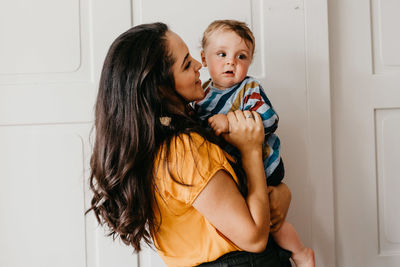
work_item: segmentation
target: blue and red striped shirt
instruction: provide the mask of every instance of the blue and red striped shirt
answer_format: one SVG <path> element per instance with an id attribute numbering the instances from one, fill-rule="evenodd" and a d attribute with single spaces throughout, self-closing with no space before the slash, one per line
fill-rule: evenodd
<path id="1" fill-rule="evenodd" d="M 206 94 L 205 98 L 194 103 L 194 108 L 201 120 L 207 121 L 209 117 L 218 114 L 226 114 L 230 111 L 241 110 L 246 110 L 255 111 L 259 113 L 262 119 L 265 130 L 265 137 L 263 151 L 264 168 L 268 179 L 280 162 L 280 141 L 275 132 L 278 126 L 279 117 L 273 108 L 263 89 L 258 81 L 253 78 L 248 76 L 241 82 L 230 88 L 223 90 L 213 87 L 211 80 L 207 81 L 203 85 Z M 226 151 L 236 157 L 240 155 L 236 149 L 227 147 Z"/>

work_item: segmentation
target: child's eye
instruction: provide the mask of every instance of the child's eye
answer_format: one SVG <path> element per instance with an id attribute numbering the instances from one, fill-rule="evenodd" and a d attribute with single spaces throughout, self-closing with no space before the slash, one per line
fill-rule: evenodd
<path id="1" fill-rule="evenodd" d="M 238 59 L 246 59 L 247 57 L 247 56 L 243 54 L 239 54 L 241 55 L 238 55 Z"/>
<path id="2" fill-rule="evenodd" d="M 191 61 L 190 61 L 185 65 L 184 70 L 186 70 L 190 67 L 191 63 Z"/>
<path id="3" fill-rule="evenodd" d="M 223 52 L 220 52 L 216 54 L 220 57 L 224 57 L 227 55 Z"/>

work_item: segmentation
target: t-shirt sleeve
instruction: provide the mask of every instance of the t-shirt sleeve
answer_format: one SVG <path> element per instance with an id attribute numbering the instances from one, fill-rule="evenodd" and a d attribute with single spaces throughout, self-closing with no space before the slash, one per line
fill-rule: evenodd
<path id="1" fill-rule="evenodd" d="M 263 122 L 264 127 L 266 135 L 275 131 L 278 125 L 279 118 L 266 94 L 265 94 L 264 90 L 260 84 L 256 81 L 252 81 L 247 91 L 243 101 L 243 110 L 255 111 L 259 113 Z"/>
<path id="2" fill-rule="evenodd" d="M 218 170 L 224 170 L 230 174 L 237 184 L 237 178 L 232 168 L 227 159 L 228 155 L 218 146 L 206 140 L 195 132 L 189 135 L 183 134 L 172 140 L 168 157 L 161 160 L 158 167 L 157 176 L 160 181 L 160 186 L 159 190 L 163 197 L 174 199 L 191 205 L 193 202 L 215 174 Z"/>

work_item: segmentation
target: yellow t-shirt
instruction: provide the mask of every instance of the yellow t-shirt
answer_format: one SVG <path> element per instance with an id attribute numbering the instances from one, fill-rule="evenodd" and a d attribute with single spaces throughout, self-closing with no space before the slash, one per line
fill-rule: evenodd
<path id="1" fill-rule="evenodd" d="M 164 155 L 165 147 L 163 147 L 155 163 L 156 187 L 156 199 L 161 215 L 161 224 L 159 230 L 155 235 L 153 239 L 159 254 L 168 266 L 194 266 L 207 261 L 212 261 L 224 254 L 233 251 L 240 250 L 214 227 L 191 205 L 196 198 L 218 170 L 224 170 L 231 174 L 237 184 L 237 178 L 227 159 L 228 155 L 216 145 L 207 141 L 198 134 L 193 133 L 189 135 L 183 134 L 173 139 L 170 145 L 170 151 L 168 159 L 168 165 L 163 163 L 167 160 Z M 156 209 L 155 213 L 159 221 L 159 215 Z"/>

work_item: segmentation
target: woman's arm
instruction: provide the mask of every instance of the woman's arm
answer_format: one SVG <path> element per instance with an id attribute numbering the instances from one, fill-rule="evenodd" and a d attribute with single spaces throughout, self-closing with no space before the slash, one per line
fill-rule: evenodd
<path id="1" fill-rule="evenodd" d="M 246 199 L 241 195 L 235 183 L 232 178 L 227 172 L 220 170 L 211 178 L 208 184 L 194 201 L 193 206 L 209 220 L 216 228 L 236 245 L 244 250 L 254 252 L 259 252 L 264 250 L 268 240 L 270 219 L 268 193 L 262 159 L 262 152 L 261 148 L 264 137 L 264 129 L 259 115 L 255 112 L 253 112 L 254 119 L 243 117 L 252 114 L 248 111 L 236 111 L 233 113 L 229 113 L 228 116 L 230 131 L 228 134 L 224 134 L 224 138 L 238 148 L 241 153 L 243 167 L 246 173 L 248 182 L 248 195 Z"/>

